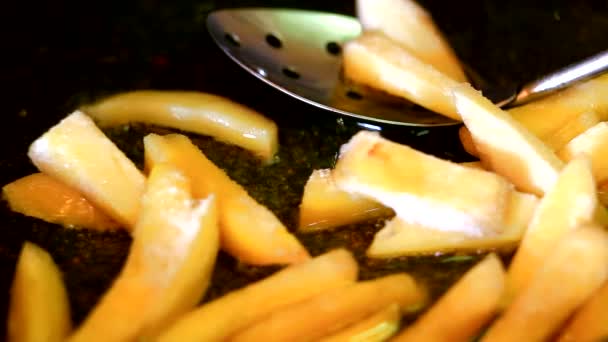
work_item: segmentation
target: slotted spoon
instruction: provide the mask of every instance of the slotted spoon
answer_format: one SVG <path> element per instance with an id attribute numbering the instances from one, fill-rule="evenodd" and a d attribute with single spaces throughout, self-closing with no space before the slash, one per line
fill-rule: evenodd
<path id="1" fill-rule="evenodd" d="M 207 27 L 214 40 L 230 58 L 261 80 L 287 94 L 310 104 L 338 114 L 380 123 L 410 126 L 444 126 L 458 124 L 455 121 L 404 101 L 397 101 L 389 98 L 380 100 L 378 96 L 368 96 L 368 89 L 343 82 L 341 75 L 341 47 L 343 43 L 360 35 L 362 28 L 356 18 L 338 14 L 292 9 L 245 8 L 214 11 L 207 17 Z M 608 70 L 608 50 L 564 68 L 515 89 L 483 89 L 485 95 L 501 107 L 520 105 L 600 74 Z"/>

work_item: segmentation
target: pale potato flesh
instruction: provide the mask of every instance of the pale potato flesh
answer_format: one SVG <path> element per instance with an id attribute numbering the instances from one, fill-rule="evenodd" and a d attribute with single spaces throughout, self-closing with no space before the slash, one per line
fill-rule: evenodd
<path id="1" fill-rule="evenodd" d="M 145 177 L 125 155 L 95 124 L 89 117 L 80 111 L 76 111 L 68 116 L 37 139 L 30 146 L 28 155 L 35 166 L 41 171 L 57 179 L 80 192 L 90 201 L 128 229 L 132 229 L 139 214 L 140 202 L 145 182 Z"/>
<path id="2" fill-rule="evenodd" d="M 121 226 L 89 201 L 77 190 L 44 173 L 34 173 L 9 183 L 2 188 L 2 193 L 11 210 L 16 212 L 70 228 L 85 228 L 102 231 L 117 229 Z"/>
<path id="3" fill-rule="evenodd" d="M 336 183 L 343 191 L 367 196 L 393 209 L 399 218 L 409 223 L 422 225 L 442 231 L 467 233 L 470 237 L 497 234 L 503 231 L 503 223 L 512 187 L 505 179 L 492 173 L 459 165 L 415 150 L 407 146 L 391 142 L 372 132 L 360 131 L 348 143 L 342 146 L 340 156 L 333 173 Z"/>
<path id="4" fill-rule="evenodd" d="M 278 149 L 278 129 L 275 123 L 252 109 L 224 97 L 207 93 L 190 91 L 165 91 L 143 90 L 118 94 L 83 108 L 85 112 L 93 117 L 102 126 L 112 126 L 136 122 L 169 127 L 195 133 L 211 136 L 221 141 L 236 145 L 253 152 L 269 162 Z"/>
<path id="5" fill-rule="evenodd" d="M 361 36 L 345 44 L 343 54 L 343 70 L 346 78 L 353 81 L 388 93 L 395 96 L 404 98 L 435 112 L 456 120 L 460 120 L 460 116 L 455 107 L 449 90 L 459 83 L 445 75 L 429 64 L 423 62 L 397 43 L 379 32 L 364 32 Z"/>
<path id="6" fill-rule="evenodd" d="M 313 171 L 304 188 L 304 192 L 300 206 L 299 217 L 299 230 L 303 232 L 312 232 L 323 230 L 380 217 L 391 215 L 392 210 L 377 202 L 366 197 L 345 192 L 338 188 L 335 183 L 329 169 L 322 169 Z"/>
<path id="7" fill-rule="evenodd" d="M 61 271 L 47 252 L 34 244 L 25 241 L 18 259 L 10 293 L 10 302 L 8 311 L 7 338 L 8 342 L 63 342 L 70 332 L 72 325 L 67 291 L 64 285 Z"/>
<path id="8" fill-rule="evenodd" d="M 371 245 L 366 252 L 368 257 L 375 258 L 388 258 L 405 256 L 428 255 L 433 255 L 438 252 L 446 253 L 455 252 L 477 252 L 485 250 L 511 250 L 517 247 L 524 234 L 536 207 L 538 200 L 534 195 L 516 192 L 512 192 L 510 202 L 503 225 L 505 230 L 501 234 L 477 237 L 473 237 L 461 232 L 451 232 L 441 231 L 421 225 L 409 224 L 398 218 L 391 220 L 375 235 Z"/>
<path id="9" fill-rule="evenodd" d="M 573 139 L 558 152 L 558 156 L 565 161 L 569 161 L 579 156 L 584 155 L 591 159 L 593 174 L 597 183 L 602 183 L 608 181 L 608 159 L 605 154 L 608 149 L 608 122 L 601 122 L 585 131 Z"/>
<path id="10" fill-rule="evenodd" d="M 463 84 L 452 89 L 453 98 L 455 105 L 465 124 L 472 136 L 480 158 L 485 165 L 495 172 L 505 177 L 510 181 L 521 191 L 542 195 L 553 186 L 562 167 L 563 163 L 548 146 L 518 122 L 469 85 Z"/>
<path id="11" fill-rule="evenodd" d="M 301 262 L 309 258 L 308 252 L 271 211 L 254 200 L 241 185 L 232 180 L 225 172 L 210 161 L 186 136 L 175 134 L 164 136 L 150 134 L 144 138 L 146 169 L 158 163 L 168 162 L 176 166 L 192 180 L 192 189 L 194 197 L 202 198 L 212 194 L 216 196 L 218 204 L 222 248 L 236 258 L 244 262 L 257 265 L 280 264 L 287 264 Z"/>
<path id="12" fill-rule="evenodd" d="M 387 307 L 343 329 L 332 335 L 321 338 L 318 342 L 381 342 L 386 341 L 394 335 L 400 329 L 401 313 L 401 309 L 398 303 L 393 303 Z"/>
<path id="13" fill-rule="evenodd" d="M 409 311 L 418 309 L 427 302 L 426 291 L 414 282 L 413 278 L 405 274 L 394 274 L 388 276 L 354 284 L 338 289 L 322 293 L 317 296 L 274 312 L 266 318 L 236 334 L 230 340 L 235 342 L 240 341 L 312 341 L 337 331 L 393 303 L 398 303 L 403 311 Z"/>
<path id="14" fill-rule="evenodd" d="M 299 264 L 290 266 L 264 279 L 237 290 L 204 305 L 185 315 L 159 337 L 158 342 L 207 341 L 219 341 L 224 340 L 238 331 L 284 306 L 302 301 L 329 290 L 343 287 L 356 281 L 358 274 L 358 264 L 351 254 L 345 250 L 339 249 L 324 254 Z"/>
<path id="15" fill-rule="evenodd" d="M 508 273 L 508 282 L 507 301 L 511 300 L 529 284 L 545 262 L 558 242 L 567 232 L 587 223 L 593 222 L 598 208 L 598 201 L 596 193 L 596 186 L 591 171 L 591 166 L 588 159 L 582 158 L 574 160 L 565 166 L 553 188 L 551 188 L 541 200 L 510 266 Z"/>
<path id="16" fill-rule="evenodd" d="M 602 227 L 596 226 L 576 228 L 563 236 L 547 257 L 542 266 L 532 279 L 527 287 L 521 291 L 500 317 L 492 324 L 482 339 L 483 342 L 519 341 L 526 341 L 531 342 L 548 340 L 573 312 L 587 300 L 606 281 L 608 274 L 608 234 Z"/>
<path id="17" fill-rule="evenodd" d="M 126 263 L 111 287 L 103 296 L 82 324 L 70 338 L 71 342 L 127 341 L 145 337 L 153 337 L 157 330 L 169 324 L 196 305 L 202 298 L 209 284 L 219 246 L 219 233 L 216 203 L 213 196 L 203 200 L 193 199 L 190 192 L 190 181 L 174 166 L 160 163 L 151 170 L 142 200 L 142 211 L 135 228 L 133 240 Z"/>
<path id="18" fill-rule="evenodd" d="M 505 287 L 505 271 L 499 258 L 494 254 L 490 254 L 466 273 L 428 310 L 410 326 L 393 339 L 394 342 L 442 341 L 459 342 L 467 342 L 479 334 L 481 330 L 496 314 L 499 308 L 499 303 Z"/>
<path id="19" fill-rule="evenodd" d="M 356 7 L 357 16 L 362 26 L 364 31 L 381 31 L 390 38 L 398 42 L 419 59 L 433 66 L 440 71 L 455 80 L 461 82 L 466 82 L 466 76 L 454 52 L 435 24 L 430 14 L 413 0 L 356 0 Z"/>

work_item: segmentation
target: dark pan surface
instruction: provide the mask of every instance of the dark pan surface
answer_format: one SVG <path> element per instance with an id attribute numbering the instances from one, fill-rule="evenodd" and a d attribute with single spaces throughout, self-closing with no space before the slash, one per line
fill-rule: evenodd
<path id="1" fill-rule="evenodd" d="M 248 154 L 204 138 L 197 140 L 202 149 L 233 177 L 242 183 L 254 197 L 271 208 L 290 227 L 294 227 L 298 201 L 307 175 L 315 168 L 330 167 L 339 145 L 357 130 L 356 123 L 346 120 L 339 124 L 335 117 L 282 95 L 241 70 L 222 54 L 206 33 L 204 21 L 208 12 L 216 8 L 243 6 L 288 6 L 353 14 L 353 1 L 168 1 L 146 0 L 120 1 L 57 1 L 24 2 L 3 4 L 0 37 L 0 81 L 3 85 L 0 130 L 0 185 L 35 171 L 26 156 L 27 147 L 38 136 L 77 106 L 108 94 L 135 89 L 179 89 L 207 91 L 227 96 L 252 107 L 275 119 L 281 127 L 281 162 L 264 169 Z M 448 1 L 422 1 L 432 13 L 462 59 L 490 82 L 506 85 L 522 82 L 608 47 L 605 36 L 608 31 L 608 3 L 604 1 L 484 1 L 480 0 Z M 4 336 L 9 289 L 18 253 L 23 240 L 30 240 L 49 250 L 65 274 L 75 321 L 80 321 L 108 286 L 124 260 L 130 241 L 126 233 L 96 234 L 85 231 L 70 231 L 11 213 L 2 203 L 0 216 L 0 336 Z M 301 237 L 314 253 L 348 243 L 361 259 L 363 278 L 400 270 L 409 271 L 427 281 L 436 296 L 474 262 L 475 258 L 457 262 L 443 262 L 439 259 L 410 259 L 371 263 L 360 255 L 378 226 L 374 222 L 345 228 L 334 233 Z M 460 161 L 468 158 L 460 148 L 455 128 L 419 130 L 385 128 L 385 135 L 442 157 Z M 222 253 L 208 298 L 213 297 L 270 273 L 275 269 L 245 267 Z M 138 142 L 145 132 L 136 126 L 128 132 L 110 132 L 136 161 L 141 158 Z"/>

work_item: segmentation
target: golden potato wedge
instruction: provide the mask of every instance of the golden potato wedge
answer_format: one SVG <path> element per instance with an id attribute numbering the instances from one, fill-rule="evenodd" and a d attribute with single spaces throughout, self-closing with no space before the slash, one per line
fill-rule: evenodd
<path id="1" fill-rule="evenodd" d="M 477 157 L 479 156 L 479 153 L 476 148 L 474 140 L 466 126 L 462 126 L 459 130 L 459 139 L 465 151 L 471 155 Z"/>
<path id="2" fill-rule="evenodd" d="M 592 111 L 587 111 L 575 116 L 558 129 L 547 136 L 539 137 L 548 146 L 554 151 L 558 151 L 568 144 L 572 139 L 581 134 L 601 121 L 596 112 Z"/>
<path id="3" fill-rule="evenodd" d="M 90 118 L 80 111 L 76 111 L 65 118 L 32 143 L 29 149 L 28 155 L 35 166 L 44 173 L 49 175 L 82 193 L 86 198 L 104 211 L 115 220 L 130 230 L 134 225 L 139 213 L 140 201 L 145 182 L 145 177 L 114 143 L 98 128 Z"/>
<path id="4" fill-rule="evenodd" d="M 479 334 L 481 330 L 495 315 L 498 311 L 500 302 L 505 286 L 505 271 L 499 258 L 494 254 L 490 254 L 466 273 L 427 311 L 416 321 L 397 336 L 393 341 L 397 342 L 414 341 L 436 341 L 467 342 Z"/>
<path id="5" fill-rule="evenodd" d="M 602 183 L 608 180 L 608 158 L 604 155 L 608 147 L 608 122 L 601 122 L 585 131 L 573 139 L 558 152 L 558 156 L 563 160 L 567 162 L 581 155 L 586 155 L 591 159 L 593 174 L 597 183 Z"/>
<path id="6" fill-rule="evenodd" d="M 398 303 L 393 303 L 387 307 L 368 317 L 364 318 L 360 321 L 345 328 L 332 335 L 320 339 L 319 342 L 357 342 L 361 341 L 370 342 L 382 342 L 387 340 L 395 334 L 400 329 L 401 313 L 401 309 Z"/>
<path id="7" fill-rule="evenodd" d="M 8 342 L 60 342 L 65 340 L 71 329 L 71 322 L 70 309 L 67 292 L 63 282 L 61 272 L 49 254 L 44 250 L 32 243 L 26 241 L 22 248 L 17 264 L 10 294 L 10 301 L 8 314 L 7 337 Z"/>
<path id="8" fill-rule="evenodd" d="M 375 218 L 391 215 L 392 210 L 375 201 L 362 196 L 345 192 L 337 187 L 331 175 L 331 169 L 322 169 L 313 171 L 304 188 L 304 192 L 300 206 L 299 219 L 299 230 L 302 232 L 313 232 L 332 228 Z"/>
<path id="9" fill-rule="evenodd" d="M 563 167 L 563 163 L 548 146 L 505 112 L 483 96 L 469 85 L 464 84 L 452 88 L 453 99 L 457 109 L 472 136 L 480 158 L 490 169 L 510 180 L 520 191 L 543 195 L 556 181 L 559 170 Z"/>
<path id="10" fill-rule="evenodd" d="M 572 161 L 565 166 L 553 188 L 549 190 L 540 202 L 508 271 L 508 279 L 507 302 L 516 297 L 532 280 L 535 274 L 539 271 L 556 244 L 567 232 L 580 226 L 594 221 L 598 207 L 595 182 L 591 173 L 591 166 L 589 160 L 585 158 L 580 158 Z"/>
<path id="11" fill-rule="evenodd" d="M 121 226 L 95 206 L 75 189 L 44 173 L 34 173 L 9 183 L 2 188 L 3 197 L 8 203 L 10 209 L 21 214 L 41 219 L 48 222 L 62 225 L 68 228 L 87 228 L 102 231 L 117 229 Z"/>
<path id="12" fill-rule="evenodd" d="M 460 232 L 473 236 L 482 236 L 486 234 L 498 234 L 504 229 L 503 222 L 512 186 L 503 178 L 493 173 L 466 167 L 425 154 L 409 147 L 389 141 L 372 132 L 362 131 L 351 138 L 349 142 L 342 146 L 339 159 L 332 174 L 337 185 L 346 192 L 364 195 L 392 208 L 398 217 L 409 223 L 418 224 L 441 231 Z"/>
<path id="13" fill-rule="evenodd" d="M 208 303 L 185 315 L 159 337 L 158 342 L 207 341 L 218 341 L 225 340 L 234 333 L 284 306 L 304 300 L 325 291 L 343 287 L 356 281 L 358 273 L 358 266 L 356 261 L 348 251 L 340 249 L 332 251 L 302 263 L 288 267 L 264 279 Z"/>
<path id="14" fill-rule="evenodd" d="M 369 31 L 379 30 L 408 49 L 411 53 L 421 60 L 431 65 L 456 81 L 465 82 L 466 76 L 453 50 L 444 38 L 428 12 L 413 0 L 356 0 L 356 7 L 357 16 L 364 30 Z"/>
<path id="15" fill-rule="evenodd" d="M 557 341 L 560 342 L 589 342 L 604 341 L 608 336 L 608 281 L 598 290 L 592 296 L 575 314 L 561 333 Z"/>
<path id="16" fill-rule="evenodd" d="M 127 261 L 118 277 L 74 334 L 68 341 L 127 341 L 154 336 L 157 331 L 167 326 L 182 314 L 191 309 L 200 301 L 208 286 L 219 247 L 219 234 L 217 212 L 214 196 L 201 200 L 193 199 L 190 192 L 190 181 L 176 168 L 168 164 L 158 164 L 151 171 L 143 197 L 141 214 L 134 232 L 134 237 Z"/>
<path id="17" fill-rule="evenodd" d="M 190 91 L 162 91 L 146 90 L 128 92 L 115 95 L 83 108 L 85 112 L 95 119 L 102 126 L 112 126 L 136 122 L 164 126 L 210 136 L 224 142 L 236 145 L 253 152 L 265 160 L 270 162 L 278 149 L 278 130 L 275 123 L 252 109 L 224 97 L 207 93 Z"/>
<path id="18" fill-rule="evenodd" d="M 485 250 L 511 250 L 517 247 L 526 230 L 537 204 L 538 200 L 534 195 L 514 192 L 511 197 L 507 214 L 503 223 L 505 229 L 501 234 L 476 237 L 472 237 L 465 233 L 441 231 L 420 225 L 408 224 L 398 217 L 386 223 L 385 227 L 376 234 L 372 243 L 366 253 L 369 258 L 387 258 L 417 255 L 432 255 L 438 252 L 448 253 L 453 252 L 477 252 Z"/>
<path id="19" fill-rule="evenodd" d="M 457 120 L 461 120 L 448 90 L 459 83 L 445 75 L 429 64 L 421 61 L 406 49 L 380 32 L 364 32 L 361 36 L 345 44 L 343 54 L 343 70 L 346 78 L 355 82 L 377 89 L 382 90 L 392 95 L 407 99 L 437 113 Z"/>
<path id="20" fill-rule="evenodd" d="M 416 284 L 412 277 L 405 274 L 395 274 L 372 280 L 353 284 L 346 287 L 325 292 L 307 300 L 286 307 L 278 310 L 232 337 L 230 341 L 312 341 L 337 331 L 374 313 L 392 303 L 398 303 L 403 311 L 407 311 L 420 308 L 426 302 L 426 291 Z"/>
<path id="21" fill-rule="evenodd" d="M 200 198 L 213 194 L 217 196 L 220 223 L 221 243 L 224 250 L 245 263 L 261 265 L 268 264 L 287 264 L 300 262 L 309 259 L 308 252 L 271 211 L 254 200 L 242 186 L 230 179 L 228 175 L 209 160 L 205 156 L 186 136 L 175 134 L 162 136 L 151 134 L 144 138 L 146 169 L 158 163 L 167 162 L 175 165 L 191 179 L 193 195 Z"/>
<path id="22" fill-rule="evenodd" d="M 576 228 L 564 235 L 546 259 L 544 263 L 528 285 L 514 300 L 506 310 L 490 327 L 482 339 L 483 342 L 518 341 L 545 341 L 557 332 L 557 330 L 572 313 L 581 305 L 605 282 L 608 275 L 608 233 L 598 226 L 590 226 Z"/>
<path id="23" fill-rule="evenodd" d="M 561 129 L 569 126 L 569 123 L 576 122 L 576 118 L 587 113 L 595 113 L 601 122 L 608 119 L 608 81 L 608 75 L 603 75 L 568 88 L 555 94 L 522 106 L 515 107 L 509 110 L 512 117 L 538 137 L 545 139 Z"/>

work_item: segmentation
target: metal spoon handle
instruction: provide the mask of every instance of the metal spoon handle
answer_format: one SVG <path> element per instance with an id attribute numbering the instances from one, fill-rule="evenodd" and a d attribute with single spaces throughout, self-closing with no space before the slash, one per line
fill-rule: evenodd
<path id="1" fill-rule="evenodd" d="M 604 51 L 581 61 L 563 68 L 524 85 L 518 93 L 513 102 L 509 104 L 510 106 L 520 105 L 534 100 L 563 88 L 567 87 L 577 82 L 583 81 L 598 75 L 608 70 L 608 51 Z"/>

